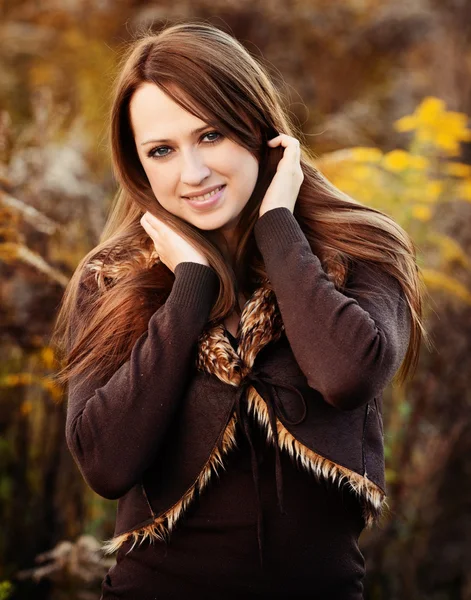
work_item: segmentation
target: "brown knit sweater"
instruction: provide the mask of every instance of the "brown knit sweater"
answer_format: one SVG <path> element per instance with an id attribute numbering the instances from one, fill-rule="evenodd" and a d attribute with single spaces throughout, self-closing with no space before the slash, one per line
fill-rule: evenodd
<path id="1" fill-rule="evenodd" d="M 304 471 L 307 485 L 319 490 L 319 482 L 333 483 L 340 495 L 344 482 L 354 494 L 356 505 L 363 507 L 363 524 L 371 524 L 379 517 L 385 494 L 381 395 L 404 359 L 410 332 L 410 315 L 398 282 L 378 269 L 359 262 L 350 274 L 348 294 L 339 292 L 327 276 L 292 213 L 283 207 L 266 212 L 257 222 L 254 233 L 276 296 L 255 292 L 244 308 L 234 355 L 222 326 L 203 337 L 207 320 L 218 291 L 218 279 L 212 268 L 192 262 L 179 263 L 175 270 L 175 281 L 168 300 L 150 318 L 147 331 L 136 341 L 128 361 L 106 382 L 85 382 L 78 377 L 70 382 L 66 432 L 69 447 L 87 482 L 98 494 L 111 499 L 119 498 L 114 548 L 129 548 L 128 542 L 157 538 L 185 524 L 185 511 L 219 483 L 212 473 L 215 464 L 237 451 L 237 437 L 232 425 L 250 420 L 263 429 L 272 445 L 275 421 L 279 447 L 294 468 Z M 338 527 L 338 513 L 318 540 L 312 529 L 312 552 L 322 553 L 330 530 Z M 255 389 L 245 395 L 238 393 L 242 387 L 235 364 L 245 366 Z M 221 561 L 232 560 L 240 549 L 232 547 L 229 528 L 225 533 Z M 344 521 L 344 532 L 358 532 L 358 515 L 350 514 L 356 525 Z M 308 564 L 291 555 L 291 574 Z M 80 290 L 80 302 L 85 302 L 90 289 L 84 283 Z M 278 495 L 279 456 L 275 456 Z M 343 598 L 359 598 L 357 581 L 354 593 Z M 252 407 L 252 418 L 240 407 Z M 215 580 L 221 565 L 214 564 Z M 226 588 L 236 584 L 237 573 Z M 303 573 L 303 590 L 309 585 Z M 284 553 L 282 546 L 272 552 Z"/>

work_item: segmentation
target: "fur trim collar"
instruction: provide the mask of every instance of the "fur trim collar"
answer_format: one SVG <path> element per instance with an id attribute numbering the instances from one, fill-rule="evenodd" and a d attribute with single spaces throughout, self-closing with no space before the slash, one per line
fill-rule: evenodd
<path id="1" fill-rule="evenodd" d="M 225 335 L 223 325 L 219 324 L 205 330 L 200 337 L 197 359 L 197 368 L 215 376 L 227 384 L 239 387 L 242 381 L 251 371 L 258 352 L 270 342 L 278 340 L 283 333 L 284 327 L 274 293 L 266 280 L 255 291 L 244 307 L 239 325 L 237 352 Z M 276 425 L 280 450 L 288 453 L 295 463 L 320 478 L 326 479 L 340 486 L 343 482 L 349 485 L 362 501 L 365 522 L 368 529 L 378 520 L 386 503 L 384 491 L 367 477 L 338 464 L 313 451 L 298 441 L 276 417 Z M 145 540 L 167 540 L 173 528 L 193 500 L 197 492 L 201 492 L 220 468 L 224 468 L 224 457 L 237 446 L 235 436 L 237 417 L 235 410 L 217 444 L 213 449 L 205 466 L 194 483 L 176 504 L 154 519 L 152 523 L 114 537 L 103 544 L 104 554 L 111 554 L 120 548 L 122 544 L 131 538 L 134 542 L 130 550 Z M 270 426 L 268 405 L 252 386 L 246 388 L 247 412 L 252 415 L 266 434 L 268 443 L 275 444 Z"/>

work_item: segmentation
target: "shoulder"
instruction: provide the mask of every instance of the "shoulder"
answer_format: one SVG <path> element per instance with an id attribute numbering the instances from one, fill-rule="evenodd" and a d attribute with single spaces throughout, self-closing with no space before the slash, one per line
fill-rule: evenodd
<path id="1" fill-rule="evenodd" d="M 372 297 L 379 296 L 392 296 L 390 294 L 403 295 L 403 289 L 400 281 L 397 275 L 394 275 L 381 265 L 370 261 L 355 260 L 351 263 L 347 279 L 346 290 L 359 294 Z"/>
<path id="2" fill-rule="evenodd" d="M 127 273 L 126 265 L 125 261 L 120 262 L 115 259 L 111 261 L 108 252 L 102 252 L 92 257 L 81 267 L 80 271 L 78 284 L 79 292 L 83 295 L 89 295 L 96 296 L 101 294 L 114 286 L 115 283 Z"/>
<path id="3" fill-rule="evenodd" d="M 356 260 L 350 272 L 344 292 L 346 296 L 354 299 L 375 318 L 379 320 L 402 322 L 409 324 L 411 317 L 409 301 L 405 289 L 406 283 L 402 281 L 400 272 L 394 274 L 381 265 L 375 263 Z"/>

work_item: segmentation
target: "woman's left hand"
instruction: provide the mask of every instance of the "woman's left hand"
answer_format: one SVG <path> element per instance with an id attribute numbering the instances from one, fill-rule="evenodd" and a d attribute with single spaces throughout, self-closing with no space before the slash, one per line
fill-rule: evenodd
<path id="1" fill-rule="evenodd" d="M 260 207 L 259 213 L 259 217 L 269 210 L 281 207 L 286 207 L 293 213 L 295 205 L 301 185 L 304 179 L 304 175 L 301 168 L 300 157 L 300 144 L 297 139 L 285 134 L 280 135 L 268 141 L 268 145 L 273 148 L 281 145 L 285 148 L 282 159 L 278 163 L 276 172 L 267 190 Z"/>

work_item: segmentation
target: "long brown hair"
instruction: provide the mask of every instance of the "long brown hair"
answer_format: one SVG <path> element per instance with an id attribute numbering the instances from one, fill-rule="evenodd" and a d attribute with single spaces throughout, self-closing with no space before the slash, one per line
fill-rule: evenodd
<path id="1" fill-rule="evenodd" d="M 165 301 L 171 290 L 175 275 L 158 259 L 152 241 L 140 223 L 141 216 L 147 210 L 176 230 L 204 254 L 219 278 L 219 294 L 210 314 L 210 323 L 220 322 L 238 307 L 238 291 L 249 295 L 266 274 L 262 258 L 254 241 L 253 229 L 258 217 L 258 210 L 282 154 L 282 148 L 269 149 L 266 141 L 282 132 L 298 138 L 302 144 L 301 161 L 304 178 L 295 206 L 294 213 L 314 253 L 318 256 L 325 271 L 338 289 L 345 290 L 349 269 L 356 260 L 372 264 L 391 274 L 402 285 L 411 315 L 411 332 L 409 346 L 398 377 L 403 382 L 416 368 L 422 336 L 428 338 L 422 322 L 424 285 L 419 276 L 415 247 L 409 236 L 392 218 L 378 210 L 362 205 L 335 187 L 314 167 L 314 157 L 291 121 L 281 95 L 261 61 L 257 60 L 233 37 L 211 24 L 195 21 L 172 23 L 156 33 L 148 31 L 134 40 L 124 54 L 114 86 L 110 117 L 110 142 L 113 170 L 119 186 L 113 206 L 98 245 L 81 260 L 66 289 L 53 333 L 53 343 L 64 355 L 64 367 L 55 377 L 61 383 L 78 374 L 109 376 L 127 359 L 136 340 L 146 331 L 149 318 Z M 184 108 L 251 152 L 259 162 L 259 175 L 254 191 L 241 214 L 236 234 L 238 244 L 233 263 L 229 264 L 212 240 L 212 232 L 203 231 L 167 211 L 156 200 L 137 154 L 129 114 L 129 104 L 133 93 L 145 82 L 154 83 Z M 86 306 L 78 306 L 79 292 L 87 287 Z"/>

